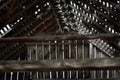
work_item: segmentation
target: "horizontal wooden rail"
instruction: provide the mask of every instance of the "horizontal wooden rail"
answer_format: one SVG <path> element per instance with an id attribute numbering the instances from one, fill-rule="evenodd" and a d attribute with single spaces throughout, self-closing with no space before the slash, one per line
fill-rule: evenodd
<path id="1" fill-rule="evenodd" d="M 102 79 L 98 78 L 100 79 L 63 79 L 66 80 L 119 80 L 119 78 L 112 78 L 106 79 Z M 64 80 L 62 79 L 32 79 L 35 80 Z"/>
<path id="2" fill-rule="evenodd" d="M 26 42 L 38 42 L 45 41 L 60 40 L 83 40 L 98 39 L 107 39 L 120 38 L 120 34 L 89 34 L 87 35 L 42 35 L 34 37 L 19 37 L 5 38 L 0 38 L 0 43 L 4 43 L 19 42 L 19 43 Z"/>
<path id="3" fill-rule="evenodd" d="M 0 71 L 7 71 L 5 72 L 13 71 L 11 72 L 16 71 L 61 71 L 65 70 L 63 71 L 70 70 L 102 70 L 100 69 L 105 70 L 119 70 L 120 68 L 120 59 L 119 57 L 117 58 L 107 58 L 91 59 L 77 59 L 79 60 L 73 59 L 57 60 L 47 60 L 31 61 L 0 61 Z"/>

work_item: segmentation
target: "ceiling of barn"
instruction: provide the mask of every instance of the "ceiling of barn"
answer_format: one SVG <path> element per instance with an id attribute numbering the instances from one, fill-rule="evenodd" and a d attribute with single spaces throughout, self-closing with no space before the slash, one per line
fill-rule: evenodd
<path id="1" fill-rule="evenodd" d="M 111 33 L 115 34 L 120 33 L 120 1 L 118 0 L 0 0 L 0 38 L 19 37 L 28 37 L 37 35 L 41 33 L 49 34 L 50 33 L 54 34 L 59 33 L 65 34 L 67 33 L 88 34 Z M 23 53 L 23 56 L 26 51 L 25 44 L 15 43 L 13 44 L 1 44 L 0 47 L 0 59 L 8 59 L 15 58 L 19 54 Z M 119 39 L 114 39 L 114 41 L 110 40 L 105 41 L 103 40 L 97 39 L 99 40 L 93 40 L 87 41 L 93 44 L 106 54 L 111 57 L 116 55 L 117 56 L 120 50 L 120 48 L 118 44 L 119 43 Z M 17 53 L 16 56 L 12 54 Z"/>

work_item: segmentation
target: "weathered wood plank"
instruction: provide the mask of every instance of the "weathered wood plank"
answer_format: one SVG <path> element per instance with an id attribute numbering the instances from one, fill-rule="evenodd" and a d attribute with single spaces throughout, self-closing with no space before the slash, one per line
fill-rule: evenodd
<path id="1" fill-rule="evenodd" d="M 20 37 L 6 38 L 0 38 L 0 43 L 6 43 L 17 42 L 21 43 L 22 42 L 38 42 L 44 41 L 48 41 L 52 40 L 50 41 L 55 40 L 82 40 L 97 39 L 109 39 L 116 38 L 120 38 L 120 34 L 90 34 L 88 35 L 42 35 L 34 37 Z"/>
<path id="2" fill-rule="evenodd" d="M 66 80 L 99 80 L 97 79 L 63 79 Z M 119 80 L 119 78 L 110 78 L 108 79 L 98 79 L 101 80 Z M 62 79 L 32 79 L 35 80 L 64 80 Z"/>
<path id="3" fill-rule="evenodd" d="M 50 60 L 34 61 L 0 61 L 0 71 L 61 71 L 65 70 L 63 71 L 70 70 L 99 70 L 103 69 L 104 71 L 104 69 L 109 70 L 113 69 L 114 70 L 119 70 L 120 68 L 120 59 L 119 57 L 117 58 L 108 58 L 92 59 L 79 59 L 77 60 L 73 59 L 57 60 Z"/>

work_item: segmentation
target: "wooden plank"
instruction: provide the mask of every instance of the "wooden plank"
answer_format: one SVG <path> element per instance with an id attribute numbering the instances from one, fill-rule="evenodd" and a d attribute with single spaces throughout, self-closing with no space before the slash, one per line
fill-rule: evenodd
<path id="1" fill-rule="evenodd" d="M 89 34 L 87 35 L 42 35 L 35 37 L 19 37 L 5 38 L 0 38 L 0 43 L 9 43 L 14 42 L 12 43 L 17 42 L 21 43 L 24 42 L 37 42 L 46 41 L 61 40 L 82 40 L 97 39 L 107 39 L 120 38 L 120 34 Z"/>
<path id="2" fill-rule="evenodd" d="M 66 80 L 99 80 L 97 79 L 63 79 Z M 101 80 L 119 80 L 119 78 L 110 78 L 108 79 L 98 79 Z M 64 80 L 62 79 L 32 79 L 35 80 Z"/>
<path id="3" fill-rule="evenodd" d="M 102 70 L 100 69 L 105 70 L 119 70 L 120 68 L 120 59 L 119 57 L 117 58 L 107 58 L 91 59 L 77 59 L 79 60 L 73 59 L 57 60 L 43 60 L 39 61 L 41 60 L 37 61 L 0 61 L 0 71 L 7 71 L 5 72 L 13 71 L 11 72 L 16 71 L 61 71 L 65 70 L 63 71 L 72 70 Z"/>

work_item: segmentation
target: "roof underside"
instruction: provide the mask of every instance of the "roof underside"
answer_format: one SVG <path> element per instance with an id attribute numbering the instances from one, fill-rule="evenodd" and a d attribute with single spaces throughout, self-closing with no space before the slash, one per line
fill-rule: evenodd
<path id="1" fill-rule="evenodd" d="M 28 37 L 38 35 L 42 33 L 49 34 L 49 33 L 54 34 L 67 34 L 71 33 L 80 34 L 90 34 L 111 33 L 115 34 L 120 33 L 120 1 L 118 0 L 0 0 L 0 38 L 19 37 Z M 11 59 L 13 55 L 5 56 L 8 52 L 9 54 L 18 53 L 23 53 L 23 56 L 26 50 L 26 49 L 24 44 L 13 43 L 15 44 L 1 44 L 0 46 L 0 50 L 1 54 L 0 55 L 0 59 Z M 99 42 L 99 45 L 103 43 L 106 47 L 110 48 L 114 52 L 110 52 L 109 50 L 102 51 L 107 54 L 110 53 L 115 55 L 119 55 L 120 48 L 118 44 L 119 43 L 119 39 L 114 39 L 114 41 L 110 40 L 104 41 L 105 40 L 89 41 L 89 42 L 93 44 L 97 47 L 99 48 L 96 43 Z M 99 50 L 103 50 L 102 48 Z"/>

